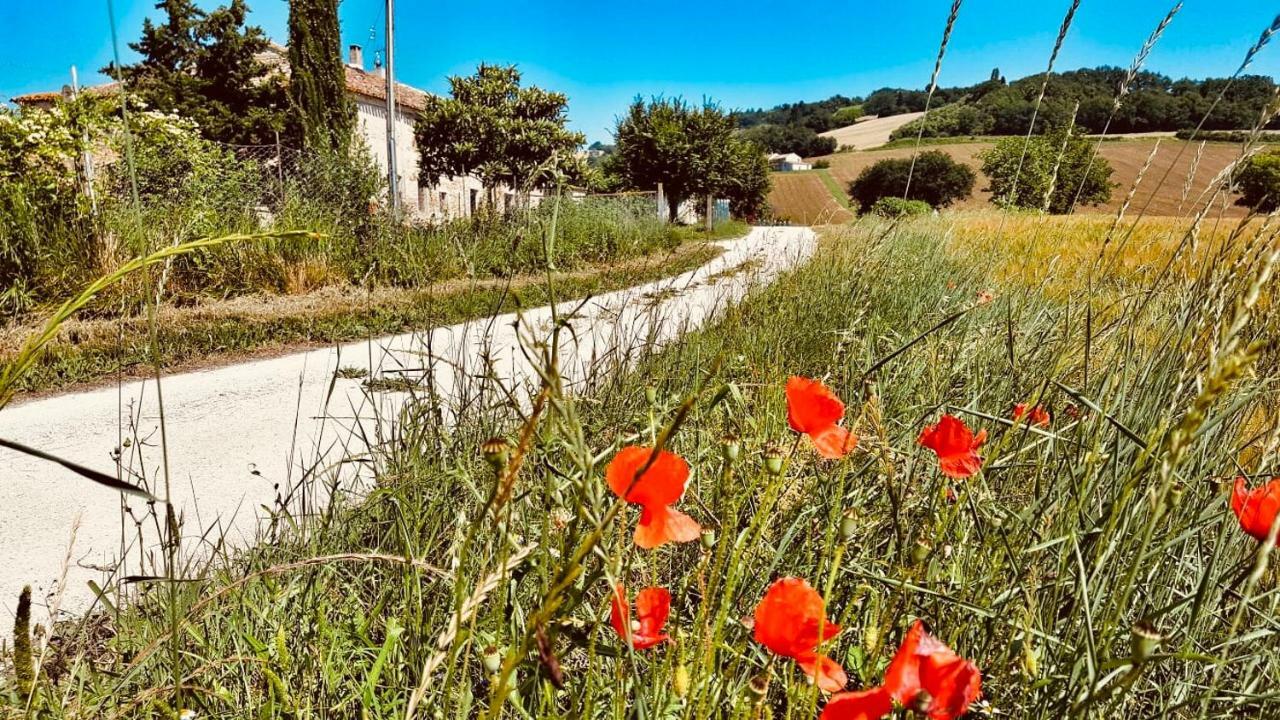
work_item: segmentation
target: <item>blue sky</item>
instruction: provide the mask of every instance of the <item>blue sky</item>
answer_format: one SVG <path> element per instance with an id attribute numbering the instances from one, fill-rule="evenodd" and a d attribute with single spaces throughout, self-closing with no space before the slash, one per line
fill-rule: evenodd
<path id="1" fill-rule="evenodd" d="M 445 91 L 447 75 L 470 72 L 479 61 L 519 64 L 527 81 L 569 95 L 571 124 L 594 140 L 608 140 L 613 121 L 635 95 L 681 95 L 694 100 L 709 96 L 726 107 L 742 108 L 865 93 L 882 86 L 922 87 L 927 85 L 950 0 L 811 0 L 805 3 L 770 0 L 650 0 L 644 3 L 598 3 L 563 0 L 490 0 L 484 3 L 400 0 L 397 9 L 397 74 L 401 81 L 432 91 Z M 112 56 L 106 0 L 0 0 L 0 99 L 31 91 L 56 89 L 68 81 L 70 65 L 77 64 L 83 83 L 103 80 L 97 72 Z M 940 78 L 942 85 L 967 84 L 986 78 L 994 66 L 1010 79 L 1042 70 L 1069 0 L 967 0 L 962 7 Z M 1189 0 L 1148 60 L 1147 67 L 1179 78 L 1230 75 L 1280 5 L 1256 0 Z M 1125 66 L 1175 0 L 1084 0 L 1062 51 L 1060 69 L 1108 64 Z M 344 42 L 365 45 L 367 63 L 384 44 L 383 0 L 341 0 Z M 133 56 L 124 44 L 137 38 L 143 17 L 159 15 L 149 0 L 115 0 L 115 14 L 126 63 Z M 250 0 L 253 21 L 280 42 L 286 37 L 286 0 Z M 1280 39 L 1260 55 L 1251 71 L 1280 75 Z"/>

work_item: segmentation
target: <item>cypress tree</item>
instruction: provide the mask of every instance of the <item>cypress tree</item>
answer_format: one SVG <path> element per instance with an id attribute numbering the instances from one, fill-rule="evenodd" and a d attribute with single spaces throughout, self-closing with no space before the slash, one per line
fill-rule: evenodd
<path id="1" fill-rule="evenodd" d="M 341 59 L 341 42 L 336 0 L 290 0 L 289 31 L 290 97 L 306 147 L 317 150 L 340 150 L 348 147 L 354 124 L 354 111 L 346 95 L 345 71 Z"/>

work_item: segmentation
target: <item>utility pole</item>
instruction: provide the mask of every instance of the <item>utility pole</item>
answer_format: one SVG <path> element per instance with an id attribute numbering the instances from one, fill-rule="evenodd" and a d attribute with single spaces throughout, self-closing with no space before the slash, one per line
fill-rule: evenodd
<path id="1" fill-rule="evenodd" d="M 400 199 L 398 189 L 398 178 L 396 156 L 396 114 L 394 60 L 394 0 L 386 0 L 386 29 L 385 33 L 386 47 L 386 100 L 389 200 L 389 205 L 393 218 L 399 218 Z"/>
<path id="2" fill-rule="evenodd" d="M 84 149 L 82 158 L 85 192 L 90 203 L 92 215 L 97 216 L 97 206 L 94 185 L 94 172 L 92 152 L 89 143 L 89 136 L 86 128 L 81 138 Z M 70 69 L 72 97 L 74 99 L 78 98 L 79 91 L 78 80 L 78 74 L 76 66 L 72 65 Z"/>

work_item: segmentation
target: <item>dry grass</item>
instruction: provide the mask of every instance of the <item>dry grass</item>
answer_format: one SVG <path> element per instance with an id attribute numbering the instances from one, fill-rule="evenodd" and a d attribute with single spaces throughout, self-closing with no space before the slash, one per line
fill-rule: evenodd
<path id="1" fill-rule="evenodd" d="M 1187 199 L 1183 201 L 1184 184 L 1196 154 L 1196 143 L 1160 137 L 1160 148 L 1134 198 L 1130 212 L 1135 213 L 1151 202 L 1146 214 L 1153 216 L 1177 216 L 1193 212 L 1206 200 L 1200 197 L 1213 178 L 1240 154 L 1239 146 L 1231 143 L 1208 143 L 1192 180 Z M 1151 152 L 1156 137 L 1102 142 L 1099 154 L 1109 162 L 1115 171 L 1111 180 L 1118 184 L 1109 202 L 1086 211 L 1114 215 Z M 993 146 L 991 141 L 930 144 L 926 148 L 940 150 L 979 171 L 979 179 L 972 196 L 953 206 L 961 211 L 991 208 L 986 178 L 980 172 L 980 153 Z M 863 170 L 882 159 L 911 157 L 912 149 L 907 146 L 893 149 L 838 153 L 825 157 L 831 162 L 830 173 L 842 187 L 847 187 Z M 821 197 L 829 194 L 814 178 L 814 182 L 775 190 L 769 197 L 775 212 L 788 217 L 800 217 L 827 201 Z M 1231 204 L 1213 209 L 1214 213 L 1229 217 L 1243 217 L 1245 209 Z M 1160 181 L 1167 171 L 1169 179 L 1159 188 Z M 804 195 L 811 192 L 818 197 L 809 198 Z"/>

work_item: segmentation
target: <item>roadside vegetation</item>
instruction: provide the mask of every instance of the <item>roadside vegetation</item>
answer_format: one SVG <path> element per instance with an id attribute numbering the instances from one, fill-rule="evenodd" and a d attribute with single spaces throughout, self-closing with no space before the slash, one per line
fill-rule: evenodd
<path id="1" fill-rule="evenodd" d="M 1185 252 L 1185 223 L 1152 229 L 1172 244 L 1119 264 L 1095 231 L 1077 238 L 1083 256 L 1100 255 L 1057 294 L 1046 294 L 1035 252 L 1052 257 L 1075 220 L 1065 220 L 1010 246 L 1016 227 L 981 225 L 954 239 L 947 222 L 927 219 L 895 224 L 869 220 L 828 233 L 815 260 L 727 313 L 724 320 L 595 388 L 605 402 L 567 397 L 550 371 L 530 413 L 498 406 L 453 429 L 435 425 L 427 396 L 415 400 L 399 439 L 375 453 L 376 491 L 292 532 L 281 522 L 271 542 L 249 553 L 191 568 L 174 595 L 150 592 L 128 607 L 61 625 L 31 700 L 48 715 L 164 715 L 179 703 L 204 715 L 346 714 L 359 707 L 374 716 L 605 717 L 633 711 L 648 716 L 814 717 L 828 697 L 804 677 L 804 651 L 767 632 L 778 623 L 760 601 L 768 593 L 813 592 L 830 630 L 822 686 L 847 691 L 826 703 L 830 718 L 889 693 L 917 692 L 885 672 L 909 626 L 922 618 L 968 673 L 981 673 L 981 701 L 969 684 L 930 686 L 966 709 L 1018 716 L 1267 716 L 1280 663 L 1268 617 L 1276 604 L 1268 528 L 1256 540 L 1231 507 L 1233 478 L 1270 467 L 1276 447 L 1274 321 L 1258 304 L 1273 293 L 1274 227 L 1251 224 L 1196 249 L 1233 263 L 1184 262 L 1175 275 L 1160 270 Z M 651 550 L 635 545 L 646 517 L 609 490 L 627 446 L 664 451 L 646 478 L 675 462 L 681 513 L 702 528 Z M 789 376 L 819 377 L 845 404 L 822 428 L 807 423 Z M 958 467 L 927 432 L 942 419 L 983 433 Z M 815 442 L 832 428 L 845 428 L 857 441 Z M 473 405 L 489 391 L 464 391 L 462 405 Z M 1126 290 L 1096 296 L 1088 283 Z M 770 591 L 777 576 L 798 580 Z"/>

